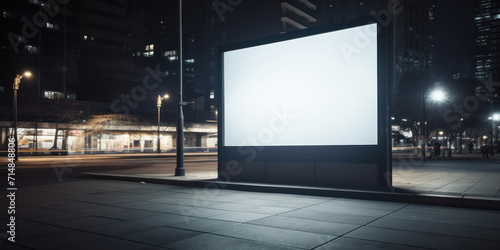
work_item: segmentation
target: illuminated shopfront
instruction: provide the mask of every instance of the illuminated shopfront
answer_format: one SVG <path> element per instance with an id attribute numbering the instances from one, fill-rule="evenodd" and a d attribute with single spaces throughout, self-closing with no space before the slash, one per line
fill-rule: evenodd
<path id="1" fill-rule="evenodd" d="M 99 131 L 90 131 L 82 125 L 59 124 L 56 148 L 66 150 L 71 154 L 115 153 L 131 153 L 156 152 L 158 140 L 157 141 L 156 127 L 144 127 L 140 129 L 136 127 L 115 125 L 107 127 Z M 36 126 L 26 126 L 23 128 L 18 128 L 19 147 L 21 154 L 49 154 L 56 138 L 56 133 L 55 124 L 45 123 L 41 123 Z M 210 134 L 216 134 L 216 127 L 210 125 L 198 124 L 191 127 L 186 132 L 185 147 L 198 148 L 212 151 L 216 146 L 216 141 L 209 137 Z M 164 127 L 160 136 L 160 148 L 161 152 L 167 152 L 175 150 L 175 128 L 168 127 Z M 3 132 L 2 141 L 6 139 L 7 135 L 12 131 L 10 127 L 6 126 L 11 124 L 0 124 Z"/>

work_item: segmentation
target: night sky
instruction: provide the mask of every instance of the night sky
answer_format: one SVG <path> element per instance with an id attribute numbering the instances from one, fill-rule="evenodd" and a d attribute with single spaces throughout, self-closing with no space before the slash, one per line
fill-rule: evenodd
<path id="1" fill-rule="evenodd" d="M 474 65 L 475 24 L 474 20 L 476 4 L 476 0 L 437 0 L 436 7 L 436 45 L 437 59 L 436 57 L 437 68 L 436 81 L 443 81 L 448 76 L 455 66 L 465 60 L 469 60 L 470 66 Z"/>

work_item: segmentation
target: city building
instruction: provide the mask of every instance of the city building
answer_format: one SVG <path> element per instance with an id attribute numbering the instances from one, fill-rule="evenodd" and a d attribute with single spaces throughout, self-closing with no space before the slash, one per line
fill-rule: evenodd
<path id="1" fill-rule="evenodd" d="M 475 19 L 476 27 L 476 55 L 475 78 L 482 79 L 488 79 L 492 81 L 498 81 L 500 76 L 499 74 L 500 64 L 500 55 L 497 46 L 492 46 L 500 42 L 500 37 L 496 33 L 498 32 L 500 19 L 500 13 L 499 9 L 500 5 L 500 1 L 494 0 L 477 0 L 476 15 Z"/>
<path id="2" fill-rule="evenodd" d="M 451 73 L 452 74 L 448 77 L 454 80 L 465 79 L 467 79 L 471 77 L 470 70 L 470 65 L 468 61 L 463 61 L 458 64 L 455 67 Z"/>
<path id="3" fill-rule="evenodd" d="M 8 100 L 2 96 L 12 96 L 12 83 L 17 74 L 21 74 L 25 71 L 30 71 L 32 75 L 31 79 L 23 78 L 19 91 L 19 98 L 21 102 L 24 98 L 75 99 L 74 87 L 78 79 L 77 62 L 80 53 L 79 46 L 79 16 L 78 3 L 73 1 L 63 1 L 64 5 L 55 1 L 27 0 L 21 1 L 1 1 L 0 6 L 0 31 L 2 35 L 0 39 L 0 59 L 2 63 L 0 78 L 0 96 L 3 101 Z"/>
<path id="4" fill-rule="evenodd" d="M 79 37 L 81 54 L 78 63 L 79 79 L 77 89 L 78 100 L 108 103 L 118 100 L 127 99 L 122 96 L 138 96 L 131 101 L 129 106 L 134 107 L 140 102 L 135 99 L 142 99 L 141 93 L 131 93 L 132 89 L 140 84 L 144 74 L 141 65 L 142 54 L 144 49 L 142 12 L 140 3 L 136 0 L 120 0 L 106 1 L 90 0 L 88 1 L 80 1 L 80 33 Z M 133 55 L 140 53 L 138 57 Z"/>

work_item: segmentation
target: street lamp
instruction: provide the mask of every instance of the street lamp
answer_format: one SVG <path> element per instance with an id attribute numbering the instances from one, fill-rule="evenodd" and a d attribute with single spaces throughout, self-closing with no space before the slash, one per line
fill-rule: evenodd
<path id="1" fill-rule="evenodd" d="M 15 153 L 14 160 L 18 161 L 18 146 L 17 125 L 17 92 L 19 89 L 19 85 L 23 76 L 28 77 L 32 76 L 31 72 L 27 71 L 22 75 L 20 75 L 16 74 L 16 78 L 14 79 L 13 90 L 14 90 L 13 97 L 13 113 L 14 117 L 13 121 L 13 125 L 15 145 Z"/>
<path id="2" fill-rule="evenodd" d="M 424 89 L 422 89 L 422 120 L 421 124 L 422 124 L 421 128 L 422 142 L 421 146 L 422 150 L 422 161 L 425 161 L 426 149 L 426 132 L 425 134 L 427 122 L 425 121 L 426 119 L 425 110 L 426 94 Z M 441 102 L 445 100 L 446 98 L 446 93 L 441 89 L 435 89 L 430 92 L 429 92 L 428 96 L 431 101 L 437 102 Z"/>
<path id="3" fill-rule="evenodd" d="M 159 95 L 158 96 L 157 100 L 158 116 L 158 122 L 157 139 L 157 153 L 160 153 L 160 111 L 163 98 L 164 99 L 168 99 L 169 97 L 169 95 L 165 94 L 163 97 Z"/>

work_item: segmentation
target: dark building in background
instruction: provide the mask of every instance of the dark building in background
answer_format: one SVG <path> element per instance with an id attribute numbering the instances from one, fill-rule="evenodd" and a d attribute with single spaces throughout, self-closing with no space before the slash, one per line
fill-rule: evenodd
<path id="1" fill-rule="evenodd" d="M 500 48 L 497 46 L 500 42 L 500 1 L 496 0 L 477 0 L 477 7 L 475 20 L 476 26 L 476 56 L 475 77 L 479 79 L 488 79 L 495 82 L 500 81 Z"/>
<path id="2" fill-rule="evenodd" d="M 467 61 L 463 61 L 455 67 L 451 73 L 451 76 L 448 77 L 454 80 L 465 79 L 472 77 L 469 71 L 470 67 L 469 62 Z"/>
<path id="3" fill-rule="evenodd" d="M 26 0 L 18 1 L 1 1 L 0 6 L 0 31 L 2 35 L 0 39 L 0 59 L 2 67 L 0 77 L 0 95 L 3 102 L 12 96 L 12 85 L 16 74 L 21 74 L 27 70 L 32 72 L 32 77 L 22 79 L 19 92 L 19 101 L 36 98 L 57 99 L 75 99 L 74 87 L 78 79 L 77 68 L 77 61 L 80 53 L 79 48 L 79 20 L 77 1 L 69 1 L 65 4 L 59 4 L 55 1 Z"/>
<path id="4" fill-rule="evenodd" d="M 437 71 L 436 46 L 436 31 L 435 33 L 436 25 L 435 15 L 436 9 L 436 0 L 430 0 L 429 6 L 428 19 L 428 27 L 429 47 L 428 56 L 427 60 L 429 73 L 430 76 L 433 80 L 436 76 Z"/>
<path id="5" fill-rule="evenodd" d="M 136 0 L 112 0 L 106 1 L 88 0 L 79 2 L 81 14 L 79 21 L 81 26 L 79 39 L 81 54 L 78 65 L 79 78 L 77 92 L 78 100 L 108 103 L 121 99 L 123 95 L 131 95 L 131 89 L 141 83 L 140 71 L 142 55 L 144 49 L 143 32 L 143 22 L 141 12 L 142 5 Z"/>

